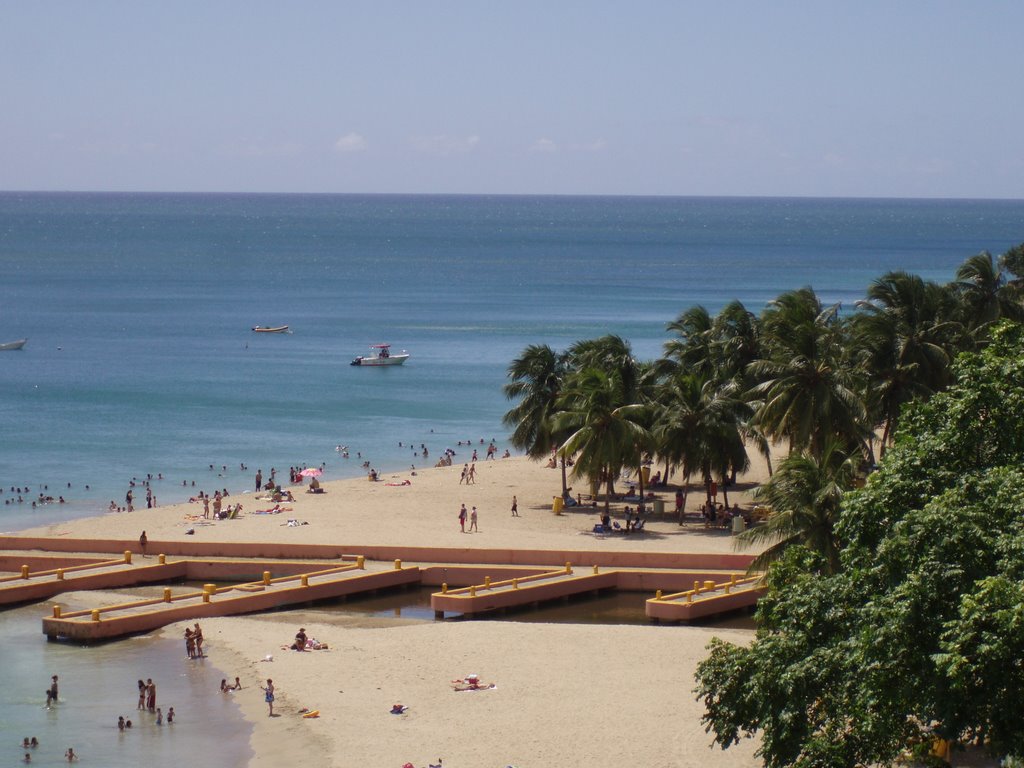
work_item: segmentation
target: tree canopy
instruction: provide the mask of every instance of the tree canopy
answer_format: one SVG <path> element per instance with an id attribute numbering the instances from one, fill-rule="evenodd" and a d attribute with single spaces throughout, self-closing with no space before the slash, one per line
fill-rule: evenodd
<path id="1" fill-rule="evenodd" d="M 835 530 L 841 548 L 841 570 L 831 575 L 822 556 L 802 546 L 791 547 L 769 573 L 769 592 L 759 605 L 757 637 L 748 648 L 715 641 L 697 673 L 697 693 L 706 706 L 705 723 L 719 745 L 726 747 L 755 732 L 761 736 L 760 754 L 766 766 L 851 766 L 892 763 L 914 742 L 925 742 L 932 733 L 951 739 L 983 741 L 996 755 L 1024 756 L 1024 633 L 1024 468 L 1024 328 L 1006 322 L 992 330 L 985 350 L 963 355 L 953 364 L 953 385 L 904 413 L 892 448 L 864 488 L 845 496 Z"/>

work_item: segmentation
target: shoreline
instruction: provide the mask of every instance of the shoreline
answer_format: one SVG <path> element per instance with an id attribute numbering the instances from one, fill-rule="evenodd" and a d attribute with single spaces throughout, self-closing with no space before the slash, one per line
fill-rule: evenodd
<path id="1" fill-rule="evenodd" d="M 746 741 L 726 751 L 714 749 L 700 722 L 702 707 L 692 696 L 694 670 L 712 636 L 749 643 L 752 630 L 687 626 L 468 621 L 416 621 L 357 619 L 304 608 L 266 614 L 202 620 L 205 636 L 216 652 L 215 666 L 229 681 L 238 674 L 245 688 L 236 700 L 251 729 L 249 766 L 270 768 L 303 754 L 327 766 L 425 765 L 442 757 L 446 766 L 558 765 L 573 768 L 627 763 L 658 767 L 754 768 L 756 742 Z M 278 515 L 254 514 L 269 504 L 248 493 L 227 498 L 244 506 L 240 519 L 203 521 L 201 505 L 185 504 L 111 514 L 28 530 L 29 534 L 130 542 L 145 528 L 154 555 L 161 542 L 256 549 L 261 542 L 328 546 L 355 555 L 361 547 L 441 547 L 472 560 L 473 552 L 574 551 L 634 552 L 651 556 L 734 553 L 730 532 L 691 522 L 681 526 L 673 513 L 649 516 L 643 534 L 595 536 L 591 530 L 604 504 L 554 514 L 551 502 L 561 489 L 560 472 L 523 457 L 478 462 L 475 485 L 460 484 L 461 465 L 385 474 L 378 483 L 359 478 L 323 482 L 324 494 L 301 493 Z M 742 505 L 767 472 L 761 457 L 752 457 L 753 467 L 728 495 Z M 300 625 L 330 649 L 305 653 L 285 651 Z M 493 691 L 456 693 L 451 682 L 473 673 L 499 686 Z M 461 503 L 480 509 L 479 533 L 462 533 L 457 515 Z M 268 718 L 258 681 L 275 680 L 277 717 Z M 702 490 L 692 485 L 687 506 L 691 513 L 703 499 Z M 179 637 L 184 622 L 162 629 L 162 637 Z M 626 501 L 612 503 L 612 518 L 622 521 Z M 657 490 L 671 511 L 674 488 Z M 321 710 L 319 719 L 301 718 L 302 707 Z M 411 707 L 405 715 L 388 713 L 395 702 Z M 517 496 L 519 517 L 510 514 L 512 495 Z"/>

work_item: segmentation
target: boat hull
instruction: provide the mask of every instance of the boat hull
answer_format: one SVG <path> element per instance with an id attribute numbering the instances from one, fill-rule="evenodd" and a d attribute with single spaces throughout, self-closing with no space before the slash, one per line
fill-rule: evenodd
<path id="1" fill-rule="evenodd" d="M 0 344 L 0 351 L 10 351 L 19 350 L 23 348 L 27 341 L 27 339 L 22 339 L 16 341 L 5 343 Z"/>
<path id="2" fill-rule="evenodd" d="M 266 327 L 256 326 L 252 328 L 252 331 L 259 333 L 287 333 L 289 330 L 289 326 L 272 327 Z"/>
<path id="3" fill-rule="evenodd" d="M 358 357 L 350 363 L 354 366 L 391 366 L 402 365 L 408 358 L 409 354 L 398 354 L 383 358 L 378 356 L 374 356 Z"/>

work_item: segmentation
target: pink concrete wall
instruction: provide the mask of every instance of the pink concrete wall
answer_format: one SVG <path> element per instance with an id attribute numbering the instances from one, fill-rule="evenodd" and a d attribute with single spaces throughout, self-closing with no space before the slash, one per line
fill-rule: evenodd
<path id="1" fill-rule="evenodd" d="M 745 570 L 753 559 L 750 555 L 728 554 L 629 552 L 597 550 L 470 549 L 466 548 L 367 546 L 344 544 L 294 544 L 273 542 L 251 543 L 190 541 L 160 542 L 150 540 L 147 550 L 150 554 L 163 553 L 170 556 L 251 558 L 258 557 L 281 559 L 298 558 L 332 559 L 347 554 L 364 554 L 368 559 L 384 561 L 398 559 L 409 562 L 563 566 L 567 561 L 577 565 L 613 567 L 738 570 Z M 70 540 L 65 538 L 25 537 L 0 537 L 0 549 L 19 549 L 55 552 L 104 552 L 119 554 L 127 550 L 138 552 L 139 546 L 136 540 Z"/>

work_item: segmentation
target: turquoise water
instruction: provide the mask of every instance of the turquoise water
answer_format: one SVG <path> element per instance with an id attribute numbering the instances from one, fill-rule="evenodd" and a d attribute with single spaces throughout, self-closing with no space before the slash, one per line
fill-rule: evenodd
<path id="1" fill-rule="evenodd" d="M 5 637 L 3 711 L 0 723 L 0 765 L 16 765 L 25 752 L 19 748 L 24 737 L 36 736 L 41 746 L 32 752 L 32 765 L 68 765 L 62 756 L 72 746 L 86 764 L 114 768 L 170 768 L 180 766 L 185 756 L 203 756 L 202 764 L 236 768 L 246 765 L 251 754 L 248 743 L 249 729 L 232 699 L 219 692 L 220 673 L 213 667 L 213 660 L 187 661 L 182 643 L 151 637 L 139 637 L 103 645 L 85 646 L 64 642 L 48 642 L 41 632 L 41 607 L 31 606 L 5 611 L 0 618 L 0 629 Z M 152 678 L 157 685 L 157 703 L 166 715 L 169 706 L 175 709 L 175 724 L 158 727 L 153 716 L 137 711 L 137 679 Z M 45 691 L 53 674 L 59 675 L 60 697 L 59 703 L 47 711 Z M 131 731 L 119 732 L 116 724 L 119 714 L 134 722 Z M 215 641 L 209 651 L 215 659 L 217 651 Z"/>
<path id="2" fill-rule="evenodd" d="M 715 310 L 734 297 L 757 310 L 781 291 L 810 283 L 829 301 L 853 302 L 872 279 L 891 269 L 907 269 L 944 282 L 964 258 L 985 248 L 998 254 L 1024 238 L 1024 201 L 994 201 L 390 196 L 34 194 L 0 193 L 0 341 L 29 337 L 24 351 L 0 353 L 0 485 L 11 502 L 13 486 L 65 497 L 68 504 L 32 510 L 28 502 L 0 505 L 0 530 L 102 511 L 113 498 L 122 503 L 131 478 L 164 474 L 153 486 L 158 503 L 174 501 L 196 489 L 249 489 L 255 469 L 326 462 L 328 478 L 360 474 L 356 450 L 380 469 L 402 469 L 418 462 L 408 445 L 426 444 L 434 456 L 460 440 L 503 439 L 501 387 L 508 362 L 528 343 L 567 344 L 612 331 L 628 338 L 641 358 L 660 354 L 665 324 L 697 301 Z M 352 369 L 348 361 L 379 341 L 413 354 L 400 369 Z M 292 335 L 252 334 L 256 325 L 290 324 Z M 347 463 L 332 449 L 341 443 L 352 448 Z"/>
<path id="3" fill-rule="evenodd" d="M 827 301 L 852 302 L 885 270 L 904 269 L 946 282 L 962 259 L 983 249 L 999 254 L 1024 239 L 1024 201 L 933 201 L 653 198 L 40 194 L 1 193 L 0 198 L 0 342 L 29 337 L 25 350 L 0 354 L 0 501 L 12 502 L 17 486 L 66 498 L 66 505 L 0 504 L 0 531 L 101 512 L 112 498 L 122 502 L 131 478 L 163 474 L 152 486 L 160 504 L 203 490 L 249 489 L 255 469 L 325 462 L 327 478 L 361 474 L 357 451 L 383 471 L 421 463 L 408 446 L 425 443 L 435 457 L 459 441 L 495 438 L 504 447 L 502 386 L 509 361 L 531 342 L 563 347 L 582 339 L 615 332 L 630 340 L 638 357 L 653 358 L 661 352 L 665 324 L 696 302 L 715 311 L 735 297 L 756 311 L 783 290 L 811 284 Z M 69 744 L 92 764 L 169 766 L 174 758 L 202 755 L 204 764 L 243 765 L 247 758 L 244 727 L 232 705 L 216 693 L 217 672 L 182 661 L 179 644 L 144 638 L 90 648 L 45 643 L 39 623 L 44 608 L 30 607 L 0 613 L 0 630 L 5 634 L 5 705 L 0 732 L 13 764 L 22 736 L 35 734 L 44 744 L 32 762 L 58 761 Z M 136 678 L 157 678 L 161 702 L 175 706 L 179 719 L 173 730 L 147 725 L 122 738 L 114 727 L 118 715 L 134 712 Z M 380 341 L 413 354 L 404 368 L 353 369 L 348 360 Z M 60 673 L 67 702 L 46 713 L 42 693 L 51 674 Z M 256 325 L 290 324 L 291 335 L 253 335 Z M 351 447 L 348 462 L 333 450 L 339 443 Z M 204 734 L 197 723 L 218 723 Z"/>

